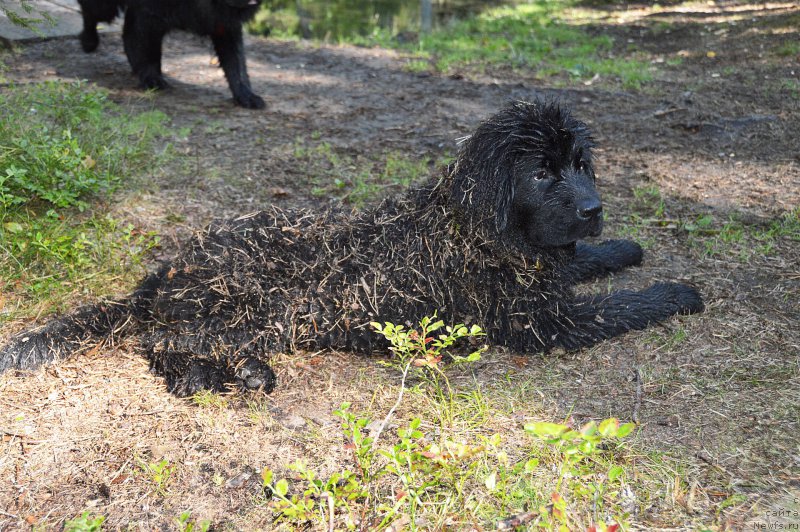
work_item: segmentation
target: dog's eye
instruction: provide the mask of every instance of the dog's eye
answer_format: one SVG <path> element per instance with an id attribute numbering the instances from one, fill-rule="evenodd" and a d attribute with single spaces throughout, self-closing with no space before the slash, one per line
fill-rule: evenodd
<path id="1" fill-rule="evenodd" d="M 578 161 L 577 166 L 579 171 L 584 173 L 588 173 L 589 171 L 589 167 L 587 163 L 585 161 L 581 160 L 582 161 Z"/>
<path id="2" fill-rule="evenodd" d="M 546 179 L 548 174 L 546 170 L 544 169 L 540 169 L 534 173 L 533 178 L 536 181 L 540 181 Z"/>

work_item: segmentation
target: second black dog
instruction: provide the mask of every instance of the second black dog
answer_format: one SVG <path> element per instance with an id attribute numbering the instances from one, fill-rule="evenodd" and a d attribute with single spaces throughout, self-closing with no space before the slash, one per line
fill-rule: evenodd
<path id="1" fill-rule="evenodd" d="M 133 71 L 139 78 L 141 86 L 146 89 L 161 89 L 168 86 L 161 71 L 162 42 L 165 35 L 173 29 L 186 30 L 202 36 L 210 36 L 236 103 L 245 108 L 256 109 L 265 108 L 265 101 L 252 91 L 247 72 L 243 42 L 242 24 L 254 16 L 260 5 L 260 0 L 79 0 L 83 17 L 84 27 L 79 39 L 85 52 L 92 52 L 97 48 L 99 41 L 96 25 L 100 22 L 111 22 L 124 11 L 123 39 L 125 52 Z"/>

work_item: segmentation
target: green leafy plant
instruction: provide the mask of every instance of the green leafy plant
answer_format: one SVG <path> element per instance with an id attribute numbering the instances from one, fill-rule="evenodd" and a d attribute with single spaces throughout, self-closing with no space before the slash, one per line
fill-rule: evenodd
<path id="1" fill-rule="evenodd" d="M 348 529 L 355 529 L 355 505 L 364 500 L 367 496 L 364 486 L 353 472 L 346 470 L 334 474 L 324 480 L 320 478 L 302 462 L 297 462 L 289 468 L 298 474 L 305 487 L 301 494 L 289 494 L 289 482 L 284 478 L 273 480 L 274 472 L 266 467 L 262 472 L 263 485 L 275 499 L 273 507 L 283 519 L 291 521 L 317 521 L 322 523 L 333 522 L 337 512 L 344 515 L 345 523 Z"/>
<path id="2" fill-rule="evenodd" d="M 0 94 L 0 281 L 14 287 L 20 298 L 31 295 L 31 304 L 47 306 L 52 300 L 56 308 L 68 294 L 77 290 L 90 293 L 95 286 L 107 292 L 110 279 L 116 284 L 141 276 L 140 261 L 144 254 L 159 242 L 157 237 L 106 214 L 100 201 L 144 168 L 151 169 L 160 159 L 154 148 L 156 139 L 166 134 L 166 115 L 157 111 L 131 113 L 110 101 L 106 92 L 83 83 L 49 82 L 22 86 L 12 85 Z M 24 304 L 15 306 L 25 313 Z M 4 314 L 1 319 L 8 319 L 12 315 Z"/>
<path id="3" fill-rule="evenodd" d="M 51 15 L 44 10 L 36 8 L 34 3 L 29 0 L 17 0 L 16 5 L 19 10 L 11 9 L 6 5 L 0 4 L 0 12 L 13 24 L 17 26 L 31 31 L 37 34 L 42 34 L 38 26 L 45 23 L 53 26 L 56 22 Z"/>
<path id="4" fill-rule="evenodd" d="M 344 403 L 333 413 L 340 418 L 345 449 L 351 457 L 351 465 L 324 477 L 300 461 L 288 467 L 292 478 L 280 477 L 267 467 L 261 472 L 264 488 L 279 521 L 331 529 L 433 528 L 466 526 L 488 520 L 501 529 L 530 525 L 550 530 L 565 530 L 572 525 L 589 523 L 597 530 L 613 530 L 627 518 L 617 502 L 626 471 L 613 460 L 613 449 L 634 427 L 630 424 L 621 425 L 614 419 L 588 424 L 579 431 L 554 423 L 531 423 L 525 429 L 543 444 L 511 457 L 507 442 L 497 433 L 454 438 L 453 416 L 440 415 L 437 423 L 427 422 L 418 414 L 391 431 L 385 430 L 403 398 L 407 380 L 412 374 L 420 381 L 416 385 L 439 411 L 450 411 L 459 399 L 445 373 L 450 365 L 479 361 L 483 347 L 461 357 L 448 352 L 459 341 L 474 340 L 484 335 L 479 327 L 447 326 L 435 317 L 421 319 L 417 330 L 390 323 L 371 325 L 389 341 L 393 356 L 386 364 L 402 374 L 398 399 L 380 422 L 354 412 L 350 403 Z M 571 518 L 576 502 L 596 508 L 599 515 L 615 515 L 613 524 L 597 517 Z M 556 483 L 546 491 L 540 480 L 543 460 L 556 465 Z"/>
<path id="5" fill-rule="evenodd" d="M 419 331 L 406 329 L 403 325 L 398 325 L 388 322 L 382 325 L 372 321 L 371 326 L 389 341 L 393 359 L 383 364 L 400 370 L 402 377 L 400 393 L 396 404 L 387 417 L 388 419 L 402 399 L 409 371 L 413 370 L 415 375 L 428 385 L 443 407 L 443 421 L 450 421 L 452 417 L 452 407 L 455 395 L 446 373 L 447 368 L 460 364 L 477 362 L 487 347 L 483 346 L 464 357 L 448 353 L 445 357 L 445 352 L 459 340 L 467 338 L 478 338 L 486 335 L 479 326 L 473 325 L 468 328 L 462 324 L 447 326 L 435 316 L 425 317 L 419 322 Z M 441 331 L 445 334 L 434 334 Z"/>
<path id="6" fill-rule="evenodd" d="M 98 532 L 102 530 L 102 525 L 105 521 L 105 517 L 91 514 L 89 511 L 86 511 L 79 516 L 73 519 L 65 521 L 63 530 L 66 532 Z"/>
<path id="7" fill-rule="evenodd" d="M 155 487 L 157 493 L 163 496 L 167 494 L 169 486 L 173 479 L 173 476 L 177 468 L 175 465 L 171 465 L 167 459 L 162 459 L 156 462 L 148 462 L 142 459 L 138 459 L 139 470 Z"/>
<path id="8" fill-rule="evenodd" d="M 191 518 L 191 511 L 187 510 L 175 519 L 178 529 L 182 532 L 207 532 L 211 526 L 211 522 L 208 520 L 202 520 L 198 521 Z"/>
<path id="9" fill-rule="evenodd" d="M 162 131 L 166 116 L 154 111 L 125 116 L 116 105 L 109 101 L 106 91 L 90 88 L 81 83 L 48 82 L 0 94 L 0 168 L 4 169 L 0 176 L 0 216 L 14 206 L 46 204 L 50 207 L 86 209 L 88 196 L 112 192 L 125 176 L 127 166 L 145 162 L 147 149 Z"/>
<path id="10" fill-rule="evenodd" d="M 620 424 L 616 418 L 608 418 L 598 424 L 592 421 L 584 425 L 580 430 L 576 430 L 567 425 L 547 422 L 533 422 L 525 425 L 525 430 L 554 448 L 560 458 L 557 483 L 551 497 L 552 505 L 540 508 L 540 514 L 545 522 L 549 525 L 571 529 L 575 526 L 569 520 L 568 501 L 563 492 L 577 499 L 589 499 L 594 507 L 602 507 L 607 496 L 616 494 L 612 492 L 619 485 L 624 476 L 624 470 L 621 466 L 613 464 L 605 471 L 598 474 L 596 470 L 597 460 L 606 448 L 618 445 L 618 440 L 630 434 L 636 427 L 633 423 Z M 627 515 L 616 516 L 616 522 L 624 521 Z M 598 526 L 605 526 L 605 522 L 601 522 Z"/>

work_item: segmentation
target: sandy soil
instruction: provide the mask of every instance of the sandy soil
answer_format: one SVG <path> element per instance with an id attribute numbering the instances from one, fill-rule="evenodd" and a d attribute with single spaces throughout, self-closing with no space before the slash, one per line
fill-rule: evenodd
<path id="1" fill-rule="evenodd" d="M 768 255 L 731 245 L 711 257 L 680 224 L 710 214 L 718 221 L 734 217 L 756 232 L 800 203 L 800 56 L 778 52 L 788 38 L 796 39 L 800 11 L 790 4 L 721 3 L 613 12 L 586 30 L 612 34 L 620 51 L 633 44 L 654 60 L 657 81 L 640 90 L 624 90 L 602 81 L 563 88 L 537 80 L 536 73 L 495 69 L 437 74 L 408 72 L 406 56 L 387 50 L 248 39 L 248 63 L 255 90 L 267 100 L 267 110 L 256 112 L 235 108 L 207 41 L 183 35 L 170 36 L 165 45 L 165 71 L 174 88 L 149 98 L 137 91 L 118 38 L 106 35 L 96 55 L 82 54 L 76 39 L 62 39 L 28 44 L 9 60 L 6 77 L 19 83 L 53 79 L 86 79 L 110 90 L 114 100 L 164 111 L 186 136 L 174 142 L 178 155 L 168 168 L 156 168 L 115 205 L 117 214 L 164 235 L 164 246 L 151 260 L 170 255 L 187 233 L 213 217 L 240 214 L 270 204 L 319 207 L 330 199 L 316 195 L 307 160 L 293 157 L 296 143 L 321 138 L 339 155 L 377 159 L 391 152 L 436 159 L 454 151 L 454 140 L 510 99 L 559 98 L 594 128 L 599 145 L 599 182 L 610 215 L 608 235 L 630 234 L 631 214 L 641 216 L 635 234 L 648 246 L 645 266 L 615 277 L 613 286 L 641 286 L 656 280 L 685 280 L 698 286 L 707 299 L 707 312 L 550 360 L 535 354 L 523 360 L 504 352 L 491 353 L 478 369 L 478 386 L 502 391 L 507 375 L 532 389 L 519 416 L 494 421 L 512 430 L 527 418 L 556 419 L 569 413 L 578 421 L 613 415 L 628 419 L 635 414 L 643 427 L 637 443 L 675 458 L 677 483 L 671 500 L 646 501 L 636 520 L 644 527 L 679 527 L 701 522 L 734 529 L 765 508 L 782 508 L 800 495 L 800 369 L 800 243 L 782 236 Z M 170 396 L 137 353 L 134 340 L 27 375 L 7 374 L 0 379 L 0 531 L 37 524 L 49 528 L 87 508 L 107 516 L 111 527 L 168 528 L 183 510 L 214 521 L 221 529 L 270 529 L 271 514 L 258 500 L 260 468 L 281 467 L 302 456 L 325 468 L 343 460 L 339 425 L 330 414 L 344 400 L 379 411 L 392 403 L 392 393 L 374 382 L 396 383 L 394 373 L 348 354 L 283 356 L 277 363 L 282 384 L 267 400 L 232 396 L 224 407 L 202 407 Z M 168 495 L 158 494 L 137 464 L 165 458 L 178 467 Z M 654 222 L 652 208 L 633 192 L 652 185 L 661 190 L 665 213 Z M 734 511 L 716 512 L 720 503 L 736 493 L 745 497 Z M 607 290 L 605 281 L 586 290 Z"/>

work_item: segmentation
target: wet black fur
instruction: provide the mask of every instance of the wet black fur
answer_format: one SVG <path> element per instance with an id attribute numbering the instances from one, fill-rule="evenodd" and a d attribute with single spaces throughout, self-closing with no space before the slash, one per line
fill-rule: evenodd
<path id="1" fill-rule="evenodd" d="M 242 33 L 242 24 L 253 17 L 257 11 L 261 1 L 249 0 L 79 0 L 83 17 L 84 27 L 79 39 L 85 52 L 92 52 L 98 47 L 99 39 L 96 27 L 99 22 L 111 22 L 124 11 L 123 41 L 126 54 L 133 71 L 139 78 L 141 87 L 147 89 L 162 89 L 168 86 L 161 70 L 162 41 L 165 35 L 173 29 L 184 30 L 203 36 L 210 36 L 231 91 L 237 104 L 245 108 L 258 109 L 265 107 L 264 100 L 252 91 L 247 73 Z"/>
<path id="2" fill-rule="evenodd" d="M 579 240 L 602 231 L 602 207 L 595 186 L 591 137 L 585 125 L 554 104 L 517 102 L 486 121 L 462 145 L 458 157 L 445 176 L 357 215 L 271 209 L 232 220 L 215 222 L 194 237 L 175 260 L 147 278 L 132 296 L 117 302 L 101 303 L 19 335 L 0 354 L 0 368 L 29 368 L 71 354 L 98 337 L 136 332 L 153 369 L 165 377 L 170 390 L 183 396 L 204 388 L 222 390 L 230 383 L 271 392 L 276 381 L 268 362 L 274 353 L 298 349 L 338 349 L 370 354 L 386 352 L 387 343 L 368 326 L 370 321 L 415 322 L 435 312 L 447 321 L 482 325 L 490 343 L 522 353 L 538 352 L 558 346 L 574 350 L 664 320 L 675 314 L 699 312 L 704 308 L 698 291 L 686 285 L 662 282 L 638 292 L 625 290 L 588 297 L 576 297 L 571 288 L 575 283 L 641 263 L 642 251 L 638 244 L 620 239 L 593 246 Z"/>

